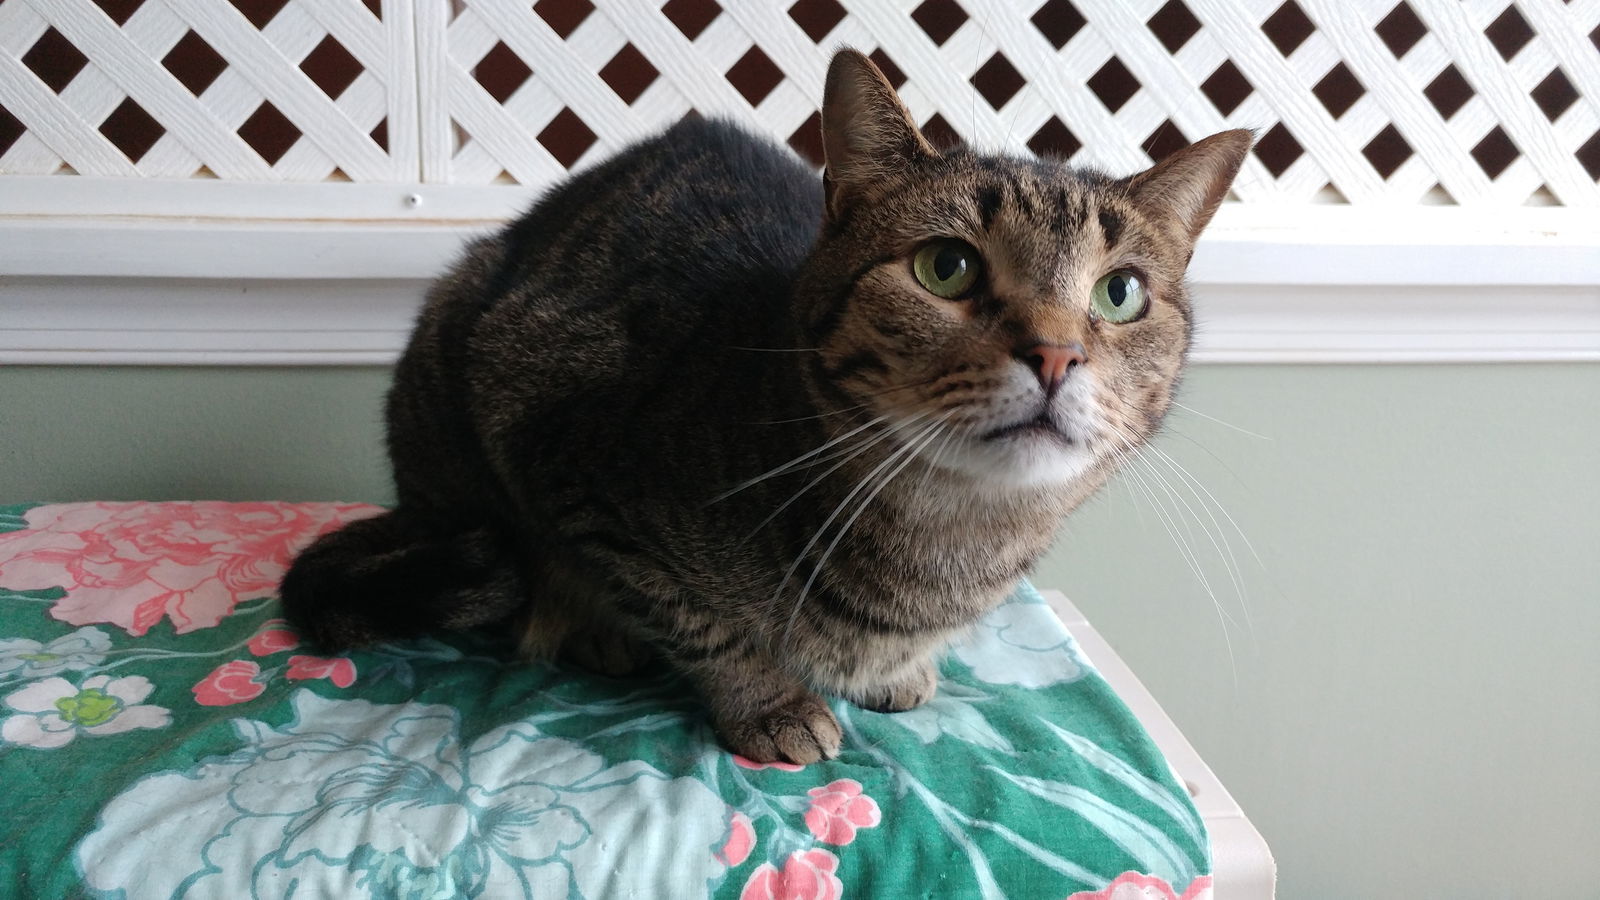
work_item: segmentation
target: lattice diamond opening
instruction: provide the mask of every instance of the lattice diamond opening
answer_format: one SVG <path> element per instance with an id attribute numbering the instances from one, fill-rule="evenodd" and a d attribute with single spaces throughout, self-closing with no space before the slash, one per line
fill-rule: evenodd
<path id="1" fill-rule="evenodd" d="M 1159 161 L 1192 143 L 1170 119 L 1162 122 L 1143 142 L 1143 149 L 1152 161 Z"/>
<path id="2" fill-rule="evenodd" d="M 1447 65 L 1434 80 L 1430 82 L 1424 90 L 1424 94 L 1441 116 L 1447 121 L 1453 116 L 1475 95 L 1472 89 L 1454 65 Z"/>
<path id="3" fill-rule="evenodd" d="M 1055 49 L 1059 50 L 1082 30 L 1087 23 L 1085 18 L 1069 0 L 1047 0 L 1029 20 Z"/>
<path id="4" fill-rule="evenodd" d="M 814 43 L 822 43 L 837 25 L 848 15 L 848 11 L 835 0 L 799 0 L 787 9 L 788 15 Z"/>
<path id="5" fill-rule="evenodd" d="M 962 25 L 966 23 L 969 17 L 962 5 L 954 0 L 926 0 L 911 13 L 912 19 L 935 44 L 944 45 Z"/>
<path id="6" fill-rule="evenodd" d="M 53 91 L 60 94 L 89 61 L 68 39 L 51 26 L 44 32 L 21 57 L 21 62 Z"/>
<path id="7" fill-rule="evenodd" d="M 653 84 L 660 73 L 634 45 L 629 42 L 599 70 L 600 77 L 606 84 L 624 103 L 632 104 Z"/>
<path id="8" fill-rule="evenodd" d="M 1147 26 L 1169 53 L 1178 53 L 1201 28 L 1201 24 L 1180 0 L 1170 0 L 1145 22 Z"/>
<path id="9" fill-rule="evenodd" d="M 1261 28 L 1282 55 L 1289 56 L 1305 42 L 1316 30 L 1314 25 L 1297 3 L 1292 0 L 1287 0 L 1275 12 L 1261 23 Z"/>
<path id="10" fill-rule="evenodd" d="M 1019 90 L 1026 85 L 1026 80 L 1006 58 L 1002 53 L 997 52 L 975 72 L 969 81 L 992 108 L 998 110 L 1004 107 Z"/>
<path id="11" fill-rule="evenodd" d="M 885 76 L 891 85 L 898 90 L 907 82 L 907 75 L 895 64 L 890 56 L 881 47 L 869 53 L 869 57 Z"/>
<path id="12" fill-rule="evenodd" d="M 713 0 L 669 0 L 661 9 L 662 14 L 678 28 L 684 37 L 692 41 L 697 39 L 705 30 L 722 12 L 721 7 Z"/>
<path id="13" fill-rule="evenodd" d="M 783 73 L 758 46 L 753 46 L 726 73 L 727 79 L 752 106 L 760 104 L 784 78 Z"/>
<path id="14" fill-rule="evenodd" d="M 1428 34 L 1427 26 L 1421 21 L 1408 3 L 1403 0 L 1376 24 L 1374 30 L 1395 57 L 1402 58 L 1421 40 Z"/>
<path id="15" fill-rule="evenodd" d="M 1028 142 L 1028 148 L 1041 157 L 1053 156 L 1069 160 L 1083 147 L 1082 143 L 1059 118 L 1052 116 L 1033 135 Z"/>
<path id="16" fill-rule="evenodd" d="M 206 90 L 227 68 L 227 61 L 220 55 L 195 32 L 190 30 L 175 44 L 162 60 L 162 65 L 192 94 L 197 97 L 203 95 Z"/>
<path id="17" fill-rule="evenodd" d="M 564 40 L 585 21 L 595 8 L 589 0 L 538 0 L 533 6 L 533 10 L 554 32 L 557 36 Z"/>

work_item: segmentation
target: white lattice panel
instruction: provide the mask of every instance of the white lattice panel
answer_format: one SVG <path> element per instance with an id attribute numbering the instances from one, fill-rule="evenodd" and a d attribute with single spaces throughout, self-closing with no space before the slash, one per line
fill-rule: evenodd
<path id="1" fill-rule="evenodd" d="M 418 181 L 452 185 L 543 184 L 693 110 L 745 119 L 815 157 L 820 87 L 830 52 L 846 43 L 873 53 L 931 136 L 1017 150 L 1054 153 L 1129 172 L 1190 140 L 1227 127 L 1254 127 L 1262 138 L 1235 191 L 1246 204 L 1344 203 L 1374 207 L 1453 203 L 1465 206 L 1600 205 L 1600 0 L 730 0 L 383 0 L 380 18 L 358 0 L 100 0 L 105 9 L 136 8 L 118 22 L 89 0 L 0 1 L 0 97 L 15 133 L 0 158 L 0 172 L 185 177 L 204 171 L 224 179 Z M 307 75 L 305 60 L 331 41 L 358 64 L 359 74 L 338 92 Z M 191 39 L 225 64 L 202 89 L 173 73 L 177 45 Z M 109 137 L 128 102 L 153 119 L 163 133 L 149 148 L 121 146 Z M 252 136 L 285 131 L 250 127 L 266 102 L 298 137 L 274 160 Z M 65 81 L 41 62 L 40 43 L 81 54 L 87 61 Z M 369 135 L 386 122 L 387 149 Z"/>
<path id="2" fill-rule="evenodd" d="M 65 174 L 174 178 L 205 176 L 244 181 L 411 181 L 417 169 L 416 90 L 412 13 L 410 0 L 299 0 L 226 3 L 209 0 L 6 0 L 0 3 L 0 104 L 21 132 L 0 154 L 0 172 L 8 174 Z"/>

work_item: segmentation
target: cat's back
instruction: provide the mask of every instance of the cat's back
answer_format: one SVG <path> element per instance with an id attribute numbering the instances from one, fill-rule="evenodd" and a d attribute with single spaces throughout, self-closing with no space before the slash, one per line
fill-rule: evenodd
<path id="1" fill-rule="evenodd" d="M 580 173 L 552 191 L 500 236 L 500 262 L 488 287 L 490 296 L 581 310 L 595 304 L 614 310 L 632 300 L 655 305 L 676 300 L 702 307 L 784 279 L 806 257 L 820 217 L 821 189 L 818 177 L 790 151 L 726 121 L 690 117 L 656 137 L 627 148 L 611 160 Z"/>
<path id="2" fill-rule="evenodd" d="M 788 321 L 790 279 L 810 250 L 821 215 L 821 178 L 789 150 L 727 121 L 692 116 L 555 186 L 518 220 L 470 246 L 455 266 L 435 283 L 397 373 L 397 390 L 441 388 L 458 394 L 477 369 L 488 387 L 508 385 L 509 366 L 546 385 L 573 360 L 595 363 L 624 354 L 635 363 L 665 360 L 711 328 L 734 334 L 773 327 Z"/>
<path id="3" fill-rule="evenodd" d="M 390 399 L 390 441 L 403 494 L 408 473 L 460 469 L 462 459 L 486 453 L 504 477 L 535 459 L 553 465 L 576 446 L 619 448 L 648 425 L 641 417 L 696 415 L 690 407 L 733 406 L 743 402 L 751 384 L 768 380 L 778 355 L 731 349 L 778 346 L 792 325 L 791 282 L 816 238 L 823 194 L 820 177 L 789 150 L 725 121 L 690 118 L 555 187 L 521 218 L 473 247 L 435 287 L 399 366 Z"/>

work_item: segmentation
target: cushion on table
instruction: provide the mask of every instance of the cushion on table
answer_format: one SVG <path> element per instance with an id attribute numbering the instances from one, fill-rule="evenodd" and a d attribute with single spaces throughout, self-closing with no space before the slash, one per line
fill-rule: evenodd
<path id="1" fill-rule="evenodd" d="M 781 898 L 975 897 L 1188 900 L 1210 896 L 1208 848 L 1200 819 L 1147 734 L 1087 662 L 1038 594 L 1025 583 L 946 656 L 938 698 L 911 712 L 882 715 L 835 702 L 846 740 L 838 760 L 803 767 L 755 764 L 719 749 L 692 694 L 671 675 L 612 680 L 557 666 L 513 663 L 493 636 L 468 635 L 388 645 L 330 658 L 313 655 L 278 616 L 275 586 L 292 555 L 320 533 L 378 510 L 350 503 L 79 503 L 0 508 L 0 680 L 0 896 L 251 897 L 672 897 Z"/>

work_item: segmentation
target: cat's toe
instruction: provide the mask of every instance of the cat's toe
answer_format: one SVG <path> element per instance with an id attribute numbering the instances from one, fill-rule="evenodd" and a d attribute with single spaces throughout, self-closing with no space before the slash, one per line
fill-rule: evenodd
<path id="1" fill-rule="evenodd" d="M 807 693 L 764 712 L 741 719 L 721 722 L 718 730 L 731 750 L 755 762 L 784 762 L 803 765 L 837 757 L 842 741 L 842 733 L 838 723 L 824 701 L 814 694 Z"/>

